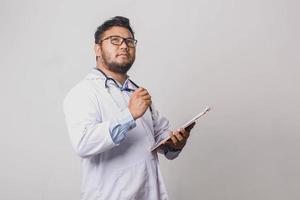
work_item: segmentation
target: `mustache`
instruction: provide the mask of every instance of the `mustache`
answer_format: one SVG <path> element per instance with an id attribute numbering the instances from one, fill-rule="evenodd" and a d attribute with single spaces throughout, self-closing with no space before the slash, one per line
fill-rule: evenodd
<path id="1" fill-rule="evenodd" d="M 129 56 L 129 53 L 124 51 L 123 51 L 119 53 L 118 52 L 117 56 L 124 55 Z"/>

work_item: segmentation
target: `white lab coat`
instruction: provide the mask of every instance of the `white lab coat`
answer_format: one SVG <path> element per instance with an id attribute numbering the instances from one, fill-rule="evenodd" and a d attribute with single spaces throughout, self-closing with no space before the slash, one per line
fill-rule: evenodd
<path id="1" fill-rule="evenodd" d="M 152 114 L 149 109 L 142 117 L 136 120 L 136 127 L 130 130 L 127 134 L 126 138 L 118 145 L 112 141 L 109 130 L 110 121 L 118 112 L 128 112 L 128 101 L 130 97 L 112 85 L 106 89 L 104 83 L 105 79 L 101 73 L 94 68 L 91 72 L 68 93 L 64 101 L 64 109 L 69 135 L 74 149 L 81 158 L 81 166 L 82 182 L 81 186 L 82 196 L 82 200 L 125 200 L 129 199 L 146 200 L 164 200 L 168 198 L 165 186 L 159 169 L 157 152 L 150 152 L 150 148 L 158 141 L 167 136 L 170 132 L 168 122 L 166 119 L 160 116 L 152 105 Z M 175 158 L 178 154 L 169 157 L 169 159 Z"/>

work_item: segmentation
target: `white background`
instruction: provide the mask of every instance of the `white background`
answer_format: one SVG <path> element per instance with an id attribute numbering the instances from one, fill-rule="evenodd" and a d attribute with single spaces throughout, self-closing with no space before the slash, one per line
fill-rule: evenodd
<path id="1" fill-rule="evenodd" d="M 107 19 L 116 15 L 122 15 L 129 18 L 138 38 L 137 59 L 130 73 L 133 80 L 149 90 L 158 109 L 170 120 L 172 127 L 176 128 L 208 105 L 213 106 L 213 110 L 195 127 L 185 149 L 177 160 L 171 161 L 161 158 L 161 167 L 169 193 L 170 199 L 179 200 L 187 199 L 222 200 L 300 200 L 300 96 L 299 21 L 299 0 L 241 0 L 150 1 L 132 0 L 112 1 L 30 0 L 26 1 L 0 0 L 0 81 L 1 100 L 0 113 L 1 129 L 0 152 L 1 159 L 0 170 L 0 199 L 7 200 L 74 200 L 80 198 L 80 163 L 71 146 L 65 125 L 62 109 L 62 101 L 66 93 L 95 66 L 95 57 L 93 51 L 93 35 L 97 26 Z"/>

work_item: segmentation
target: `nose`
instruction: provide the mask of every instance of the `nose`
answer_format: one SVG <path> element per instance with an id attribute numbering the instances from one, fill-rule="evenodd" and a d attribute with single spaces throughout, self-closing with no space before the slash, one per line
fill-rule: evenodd
<path id="1" fill-rule="evenodd" d="M 121 49 L 125 49 L 123 48 L 128 49 L 128 46 L 124 38 L 120 46 Z"/>

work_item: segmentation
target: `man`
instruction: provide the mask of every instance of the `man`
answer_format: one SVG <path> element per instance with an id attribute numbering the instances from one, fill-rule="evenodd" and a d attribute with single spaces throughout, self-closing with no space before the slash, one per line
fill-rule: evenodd
<path id="1" fill-rule="evenodd" d="M 127 74 L 135 59 L 137 41 L 127 18 L 117 16 L 103 23 L 95 33 L 95 50 L 97 66 L 80 82 L 68 93 L 64 101 L 64 111 L 71 141 L 76 152 L 81 157 L 82 185 L 82 200 L 94 200 L 103 199 L 107 200 L 128 199 L 163 200 L 168 198 L 165 186 L 159 169 L 157 152 L 149 150 L 154 144 L 171 134 L 171 138 L 156 151 L 164 154 L 169 159 L 173 159 L 178 156 L 185 144 L 194 124 L 190 126 L 188 130 L 170 131 L 167 119 L 159 115 L 152 103 L 150 93 L 144 88 L 140 87 L 131 80 Z"/>

